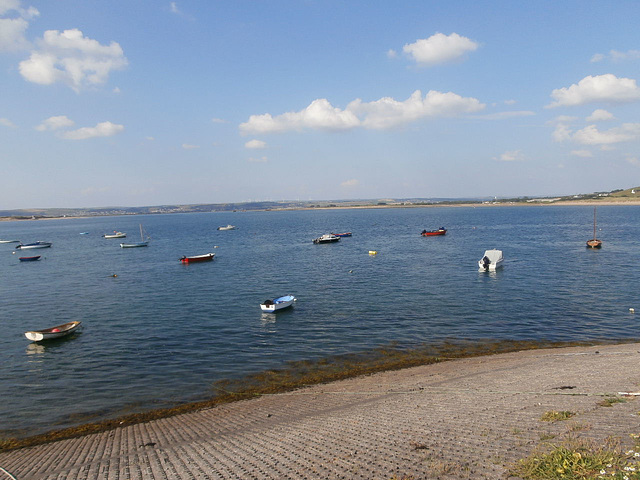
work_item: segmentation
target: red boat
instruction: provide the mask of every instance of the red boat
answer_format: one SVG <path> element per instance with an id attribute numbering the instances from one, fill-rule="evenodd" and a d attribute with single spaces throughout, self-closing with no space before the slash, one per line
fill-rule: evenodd
<path id="1" fill-rule="evenodd" d="M 445 228 L 441 227 L 437 230 L 428 231 L 424 230 L 421 233 L 422 236 L 434 236 L 445 235 L 447 231 Z"/>
<path id="2" fill-rule="evenodd" d="M 352 235 L 352 233 L 350 232 L 347 232 L 343 233 L 332 233 L 332 235 L 339 237 L 351 237 Z"/>
<path id="3" fill-rule="evenodd" d="M 215 254 L 213 253 L 210 253 L 201 255 L 193 256 L 184 256 L 180 258 L 181 262 L 186 264 L 191 263 L 195 263 L 208 261 L 212 261 L 214 258 Z"/>
<path id="4" fill-rule="evenodd" d="M 31 257 L 19 257 L 19 260 L 24 262 L 25 261 L 36 261 L 40 259 L 42 257 L 40 256 L 33 256 Z"/>

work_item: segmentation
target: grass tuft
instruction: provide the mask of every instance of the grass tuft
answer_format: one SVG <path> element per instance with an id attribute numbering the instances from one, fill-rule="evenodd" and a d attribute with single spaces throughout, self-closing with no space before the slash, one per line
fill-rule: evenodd
<path id="1" fill-rule="evenodd" d="M 518 462 L 508 473 L 512 476 L 516 476 L 526 480 L 588 480 L 592 479 L 635 480 L 640 480 L 640 469 L 632 453 L 621 451 L 618 443 L 608 440 L 602 445 L 586 440 L 570 440 L 563 444 L 546 446 L 546 451 L 540 449 L 527 458 Z"/>
<path id="2" fill-rule="evenodd" d="M 540 421 L 552 422 L 563 421 L 575 416 L 575 412 L 567 411 L 555 411 L 551 410 L 553 411 L 548 411 L 544 413 L 541 417 Z"/>

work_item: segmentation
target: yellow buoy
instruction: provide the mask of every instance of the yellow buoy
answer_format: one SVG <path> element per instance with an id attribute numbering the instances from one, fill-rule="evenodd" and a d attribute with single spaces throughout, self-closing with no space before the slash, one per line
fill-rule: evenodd
<path id="1" fill-rule="evenodd" d="M 378 252 L 374 250 L 370 250 L 369 253 L 369 255 L 376 255 Z"/>

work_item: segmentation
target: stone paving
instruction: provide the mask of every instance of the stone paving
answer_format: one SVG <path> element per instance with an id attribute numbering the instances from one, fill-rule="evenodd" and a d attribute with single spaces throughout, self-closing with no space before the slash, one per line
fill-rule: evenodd
<path id="1" fill-rule="evenodd" d="M 607 407 L 599 405 L 605 395 L 640 392 L 640 344 L 534 350 L 451 361 L 310 387 L 287 394 L 271 395 L 78 438 L 0 453 L 0 479 L 43 480 L 257 479 L 360 479 L 364 480 L 475 479 L 507 479 L 509 465 L 526 456 L 547 438 L 556 443 L 569 436 L 587 437 L 602 443 L 608 435 L 621 439 L 623 446 L 632 445 L 629 434 L 640 433 L 639 402 L 629 395 L 626 402 Z M 541 415 L 551 410 L 576 412 L 575 416 L 567 421 L 551 423 L 541 421 Z"/>

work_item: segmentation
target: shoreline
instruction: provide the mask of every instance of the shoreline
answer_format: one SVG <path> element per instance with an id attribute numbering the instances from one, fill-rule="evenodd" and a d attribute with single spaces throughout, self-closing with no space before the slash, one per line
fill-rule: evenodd
<path id="1" fill-rule="evenodd" d="M 319 359 L 312 363 L 305 361 L 293 362 L 279 369 L 256 373 L 234 380 L 224 380 L 214 383 L 210 389 L 223 392 L 206 399 L 178 404 L 170 407 L 142 410 L 137 413 L 111 416 L 104 419 L 38 434 L 0 437 L 0 452 L 29 447 L 82 436 L 110 431 L 117 428 L 145 423 L 221 406 L 266 395 L 286 394 L 299 389 L 317 385 L 324 385 L 376 374 L 398 371 L 450 361 L 543 349 L 556 349 L 591 346 L 622 345 L 639 342 L 639 339 L 625 339 L 578 341 L 516 340 L 487 340 L 447 342 L 400 350 L 382 347 L 369 351 Z M 88 414 L 77 412 L 70 416 Z"/>
<path id="2" fill-rule="evenodd" d="M 533 349 L 463 358 L 314 385 L 286 393 L 267 395 L 136 424 L 117 426 L 113 429 L 26 448 L 0 451 L 0 465 L 20 480 L 52 478 L 127 478 L 133 480 L 151 480 L 169 475 L 173 479 L 212 478 L 252 478 L 257 480 L 279 478 L 334 479 L 411 478 L 509 479 L 520 462 L 555 446 L 584 445 L 583 456 L 588 446 L 608 445 L 636 469 L 640 450 L 637 416 L 640 376 L 635 371 L 640 355 L 640 343 L 615 344 Z M 564 413 L 564 419 L 546 420 L 547 415 Z"/>
<path id="3" fill-rule="evenodd" d="M 550 201 L 514 202 L 468 203 L 444 203 L 422 204 L 390 205 L 360 205 L 301 207 L 268 208 L 264 209 L 245 210 L 255 212 L 284 211 L 340 210 L 367 209 L 421 208 L 432 208 L 436 207 L 457 208 L 481 207 L 486 208 L 504 207 L 561 206 L 640 206 L 640 200 L 631 199 L 627 200 L 583 200 L 554 202 Z M 41 216 L 33 218 L 0 217 L 0 222 L 14 222 L 71 219 L 84 219 L 104 217 L 114 217 L 148 215 L 184 214 L 195 213 L 238 213 L 227 210 L 213 210 L 209 212 L 187 212 L 151 213 L 133 213 L 105 215 L 53 216 Z"/>

